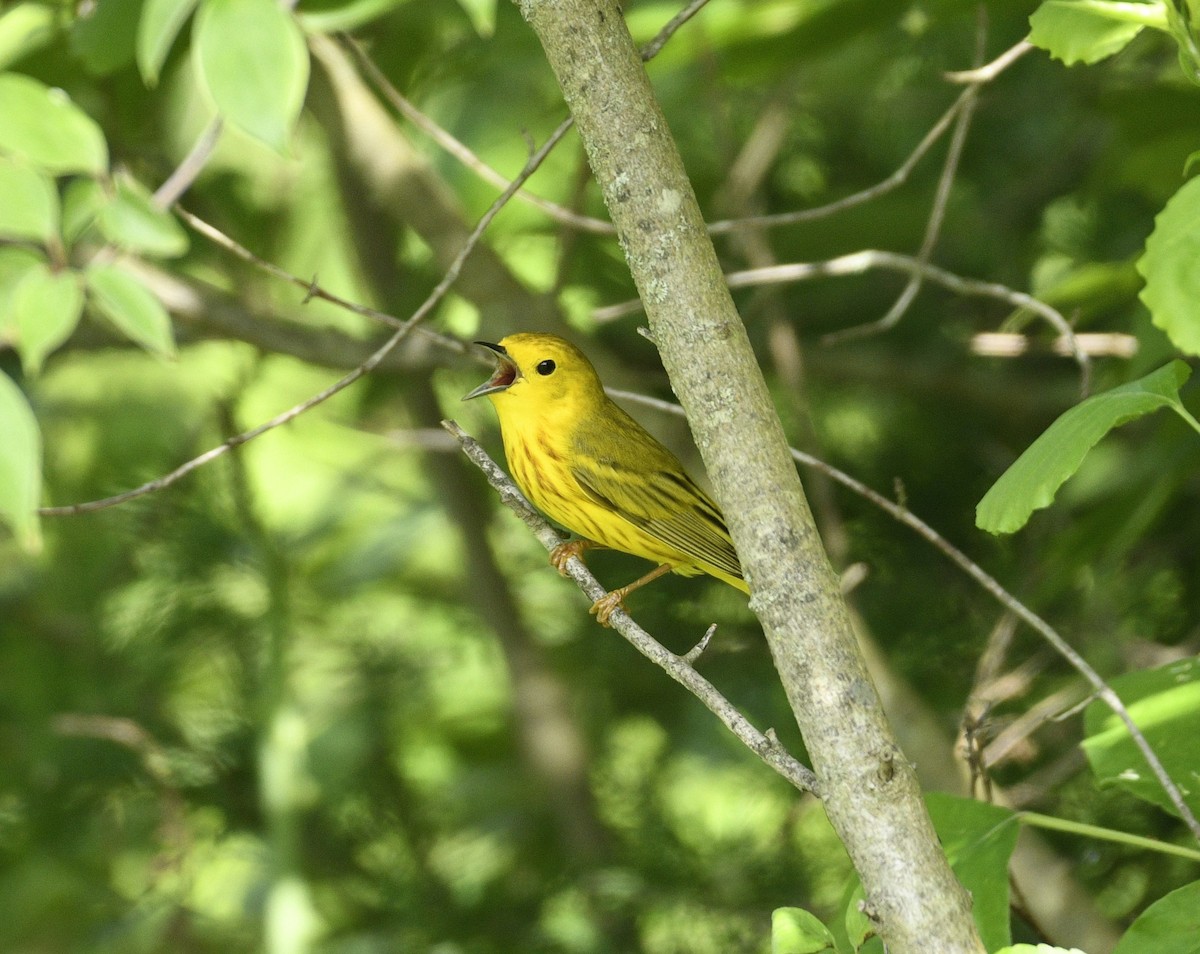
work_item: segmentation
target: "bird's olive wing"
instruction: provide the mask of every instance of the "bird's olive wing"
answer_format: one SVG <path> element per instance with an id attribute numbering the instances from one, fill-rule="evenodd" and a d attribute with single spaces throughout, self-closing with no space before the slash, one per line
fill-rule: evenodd
<path id="1" fill-rule="evenodd" d="M 592 500 L 677 550 L 734 576 L 741 577 L 741 569 L 731 540 L 720 512 L 711 500 L 678 465 L 677 461 L 663 449 L 663 454 L 649 453 L 639 459 L 637 466 L 610 458 L 584 456 L 572 462 L 571 471 L 580 487 Z"/>

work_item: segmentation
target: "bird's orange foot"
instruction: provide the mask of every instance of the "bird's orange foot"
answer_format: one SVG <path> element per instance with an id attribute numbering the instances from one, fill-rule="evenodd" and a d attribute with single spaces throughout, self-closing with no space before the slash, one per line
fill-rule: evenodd
<path id="1" fill-rule="evenodd" d="M 551 551 L 549 558 L 550 562 L 562 576 L 567 576 L 566 563 L 572 557 L 582 557 L 583 552 L 596 545 L 591 541 L 580 539 L 560 544 Z"/>
<path id="2" fill-rule="evenodd" d="M 624 610 L 623 598 L 625 595 L 624 588 L 607 593 L 604 597 L 595 602 L 588 612 L 595 615 L 598 623 L 606 628 L 611 626 L 610 619 L 612 613 L 619 609 Z"/>

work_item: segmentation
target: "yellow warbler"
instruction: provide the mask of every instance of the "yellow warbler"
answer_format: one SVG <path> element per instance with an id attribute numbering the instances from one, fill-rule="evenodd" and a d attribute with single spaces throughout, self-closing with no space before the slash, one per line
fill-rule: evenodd
<path id="1" fill-rule="evenodd" d="M 498 344 L 475 342 L 493 351 L 498 363 L 492 378 L 463 397 L 463 401 L 486 395 L 495 407 L 512 476 L 528 498 L 548 516 L 582 538 L 556 547 L 550 561 L 563 573 L 567 559 L 590 547 L 611 548 L 651 560 L 659 566 L 633 583 L 610 592 L 590 609 L 604 626 L 629 592 L 670 571 L 690 576 L 704 572 L 748 593 L 734 547 L 718 507 L 688 476 L 678 458 L 607 397 L 592 365 L 576 347 L 558 336 L 536 333 L 509 335 Z"/>

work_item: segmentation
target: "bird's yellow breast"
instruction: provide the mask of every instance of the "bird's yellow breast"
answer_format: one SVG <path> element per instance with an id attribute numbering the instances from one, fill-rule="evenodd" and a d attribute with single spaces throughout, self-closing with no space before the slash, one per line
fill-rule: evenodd
<path id="1" fill-rule="evenodd" d="M 513 478 L 527 498 L 548 517 L 574 533 L 605 547 L 629 553 L 657 563 L 668 563 L 685 575 L 693 575 L 696 571 L 687 555 L 649 534 L 603 505 L 593 501 L 579 484 L 571 470 L 570 461 L 573 450 L 569 433 L 557 433 L 547 427 L 522 421 L 519 417 L 501 416 L 502 439 Z"/>

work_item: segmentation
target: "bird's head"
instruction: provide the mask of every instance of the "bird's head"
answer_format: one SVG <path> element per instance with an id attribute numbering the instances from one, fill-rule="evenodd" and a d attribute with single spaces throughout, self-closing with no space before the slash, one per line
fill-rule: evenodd
<path id="1" fill-rule="evenodd" d="M 514 402 L 523 406 L 548 408 L 566 401 L 587 402 L 603 397 L 603 388 L 595 371 L 581 351 L 565 340 L 554 335 L 537 333 L 520 333 L 505 337 L 497 344 L 480 341 L 474 342 L 492 351 L 497 360 L 497 367 L 491 378 L 464 396 L 463 401 L 486 395 L 499 408 Z"/>

